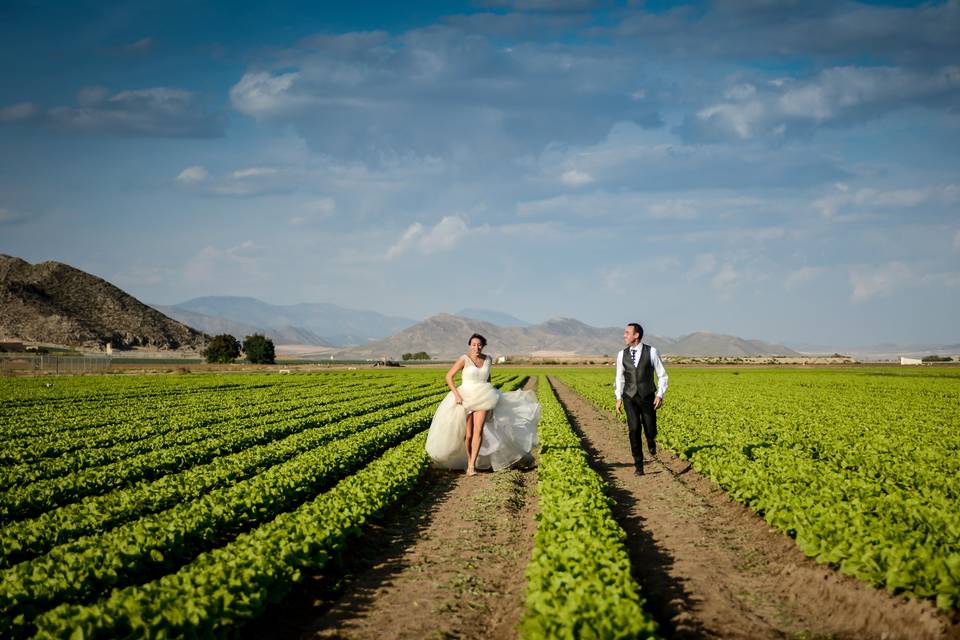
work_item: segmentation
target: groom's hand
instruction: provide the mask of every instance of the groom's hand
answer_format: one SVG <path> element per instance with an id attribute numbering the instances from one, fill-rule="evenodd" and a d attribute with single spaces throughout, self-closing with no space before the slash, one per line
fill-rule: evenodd
<path id="1" fill-rule="evenodd" d="M 656 411 L 657 410 L 662 406 L 663 402 L 663 398 L 660 396 L 656 396 L 653 403 L 653 407 Z"/>
<path id="2" fill-rule="evenodd" d="M 616 402 L 616 414 L 618 415 L 621 413 L 622 409 L 622 399 L 618 399 Z"/>

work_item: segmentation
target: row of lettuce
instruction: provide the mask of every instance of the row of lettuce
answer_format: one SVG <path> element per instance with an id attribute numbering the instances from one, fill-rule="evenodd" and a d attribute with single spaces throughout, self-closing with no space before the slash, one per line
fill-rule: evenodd
<path id="1" fill-rule="evenodd" d="M 671 375 L 671 388 L 659 422 L 659 440 L 776 528 L 793 537 L 803 553 L 891 592 L 932 599 L 943 611 L 955 611 L 960 605 L 960 408 L 960 376 L 954 371 L 907 373 L 888 370 L 683 370 Z M 607 412 L 615 409 L 609 372 L 563 371 L 562 380 Z"/>
<path id="2" fill-rule="evenodd" d="M 236 431 L 223 429 L 224 456 L 186 459 L 187 468 L 156 477 L 122 481 L 114 487 L 88 482 L 77 493 L 65 494 L 47 510 L 8 511 L 14 519 L 0 530 L 4 560 L 0 590 L 0 635 L 7 637 L 213 637 L 232 632 L 264 611 L 268 603 L 280 601 L 304 575 L 322 571 L 368 523 L 421 482 L 429 463 L 424 451 L 424 432 L 442 390 L 406 377 L 401 388 L 366 400 L 360 387 L 352 391 L 356 411 L 347 413 L 335 400 L 325 404 L 326 410 L 274 422 L 273 437 L 257 436 L 243 448 L 230 448 Z M 543 406 L 539 469 L 540 519 L 528 572 L 528 607 L 520 631 L 526 638 L 655 638 L 657 627 L 645 610 L 623 545 L 625 534 L 614 521 L 604 482 L 589 466 L 587 455 L 545 378 L 537 393 Z M 494 381 L 506 391 L 525 383 L 527 375 L 505 375 Z M 205 429 L 210 425 L 191 424 L 180 430 Z M 305 384 L 300 391 L 307 397 L 316 390 Z M 146 456 L 175 447 L 149 449 Z M 267 384 L 266 393 L 281 392 Z"/>
<path id="3" fill-rule="evenodd" d="M 116 593 L 135 593 L 186 569 L 188 576 L 199 559 L 249 534 L 263 544 L 264 527 L 278 529 L 274 522 L 295 513 L 361 472 L 366 479 L 369 467 L 393 446 L 408 446 L 427 426 L 445 387 L 435 372 L 392 372 L 386 375 L 344 376 L 228 377 L 219 384 L 197 377 L 210 393 L 188 394 L 186 385 L 172 390 L 179 400 L 167 432 L 157 435 L 158 411 L 137 407 L 127 414 L 147 416 L 139 426 L 114 418 L 114 426 L 87 427 L 78 420 L 68 423 L 65 440 L 90 431 L 90 446 L 36 456 L 32 462 L 45 472 L 32 482 L 15 483 L 2 494 L 0 613 L 0 637 L 25 637 L 37 632 L 60 636 L 67 629 L 84 629 L 84 613 L 65 624 L 62 612 L 99 606 Z M 219 387 L 221 405 L 248 390 L 268 406 L 274 397 L 285 409 L 247 419 L 222 420 L 215 428 L 204 422 L 177 419 L 206 404 Z M 110 398 L 119 408 L 136 402 L 137 387 L 126 393 L 111 388 L 116 378 L 88 378 L 91 395 Z M 189 614 L 180 628 L 164 617 L 147 619 L 146 628 L 213 629 L 217 610 L 210 610 L 201 621 Z M 355 532 L 370 509 L 378 510 L 402 490 L 395 488 L 386 493 L 368 492 L 368 507 L 348 529 Z M 401 465 L 375 463 L 389 486 L 406 487 Z M 518 374 L 504 374 L 493 381 L 508 390 L 526 381 Z M 271 573 L 261 574 L 262 565 L 251 565 L 248 575 L 258 585 Z M 7 410 L 0 412 L 0 432 L 15 430 Z M 124 439 L 110 447 L 110 428 L 124 431 Z M 193 606 L 186 600 L 167 613 L 174 617 Z M 91 630 L 92 635 L 115 636 L 118 629 Z M 17 410 L 29 404 L 28 392 L 17 397 Z M 287 540 L 302 550 L 296 527 Z M 213 579 L 218 596 L 234 601 L 219 589 L 227 583 Z M 286 406 L 291 394 L 302 400 L 298 406 Z M 111 449 L 120 459 L 111 462 L 103 456 Z M 34 383 L 33 398 L 42 403 L 43 396 Z M 0 469 L 21 468 L 22 458 Z M 397 479 L 382 470 L 397 467 Z M 139 614 L 122 615 L 128 625 Z M 341 544 L 331 532 L 332 550 Z M 240 619 L 227 611 L 225 621 Z M 154 400 L 165 397 L 164 393 L 152 393 Z M 30 437 L 18 438 L 29 448 Z M 236 603 L 248 601 L 241 592 Z M 45 440 L 47 428 L 37 436 Z"/>

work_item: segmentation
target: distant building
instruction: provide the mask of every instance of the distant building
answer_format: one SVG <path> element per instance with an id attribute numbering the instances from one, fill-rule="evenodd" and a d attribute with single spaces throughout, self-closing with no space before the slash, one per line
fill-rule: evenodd
<path id="1" fill-rule="evenodd" d="M 923 364 L 921 359 L 914 358 L 910 358 L 901 356 L 900 359 L 900 365 L 921 365 Z"/>

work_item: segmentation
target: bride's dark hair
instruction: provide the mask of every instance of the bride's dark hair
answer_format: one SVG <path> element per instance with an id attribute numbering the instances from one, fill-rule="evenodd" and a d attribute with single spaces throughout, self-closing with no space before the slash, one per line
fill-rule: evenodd
<path id="1" fill-rule="evenodd" d="M 473 333 L 468 340 L 468 347 L 473 340 L 474 339 L 479 339 L 483 348 L 487 345 L 487 340 L 481 335 L 477 333 Z"/>

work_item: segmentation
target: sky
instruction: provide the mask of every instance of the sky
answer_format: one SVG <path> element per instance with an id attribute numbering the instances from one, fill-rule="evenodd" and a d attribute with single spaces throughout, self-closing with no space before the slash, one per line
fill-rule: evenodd
<path id="1" fill-rule="evenodd" d="M 650 334 L 676 336 L 702 330 L 797 344 L 960 343 L 960 3 L 731 0 L 686 3 L 573 0 L 495 0 L 471 2 L 30 2 L 6 0 L 0 6 L 0 251 L 35 263 L 53 259 L 92 272 L 148 303 L 173 304 L 202 295 L 249 295 L 274 304 L 324 302 L 418 319 L 467 307 L 499 310 L 531 322 L 569 316 L 599 327 L 640 321 Z"/>

